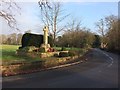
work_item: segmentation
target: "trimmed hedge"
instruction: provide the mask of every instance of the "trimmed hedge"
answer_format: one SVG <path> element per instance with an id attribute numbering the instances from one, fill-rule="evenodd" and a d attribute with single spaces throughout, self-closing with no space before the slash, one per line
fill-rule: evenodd
<path id="1" fill-rule="evenodd" d="M 76 51 L 70 51 L 68 52 L 69 56 L 74 56 L 78 54 L 78 52 Z"/>
<path id="2" fill-rule="evenodd" d="M 31 46 L 40 47 L 41 45 L 42 43 L 43 45 L 43 35 L 32 34 L 30 33 L 25 33 L 22 38 L 22 47 L 19 48 L 21 48 L 28 47 L 26 46 Z M 49 42 L 50 46 L 53 46 L 53 43 L 52 45 L 53 41 L 52 37 L 48 36 L 48 44 Z"/>

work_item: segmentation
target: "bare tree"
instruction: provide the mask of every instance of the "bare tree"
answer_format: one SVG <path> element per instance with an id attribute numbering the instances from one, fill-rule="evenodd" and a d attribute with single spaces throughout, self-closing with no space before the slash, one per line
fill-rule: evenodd
<path id="1" fill-rule="evenodd" d="M 103 19 L 100 19 L 96 24 L 95 22 L 96 28 L 97 26 L 99 33 L 100 31 L 101 36 L 104 37 L 105 35 L 105 24 Z"/>
<path id="2" fill-rule="evenodd" d="M 100 19 L 99 21 L 95 23 L 95 24 L 98 29 L 98 31 L 99 31 L 101 36 L 102 36 L 101 40 L 101 44 L 102 48 L 104 48 L 106 43 L 105 40 L 106 42 L 105 37 L 106 31 L 105 27 L 106 25 L 104 19 Z"/>
<path id="3" fill-rule="evenodd" d="M 67 23 L 66 27 L 65 25 L 66 31 L 78 31 L 82 29 L 81 24 L 82 26 L 81 22 L 83 21 L 79 20 L 79 21 L 75 19 L 71 19 L 71 21 Z"/>
<path id="4" fill-rule="evenodd" d="M 43 17 L 41 18 L 44 24 L 47 25 L 49 29 L 49 33 L 52 33 L 54 41 L 54 44 L 56 39 L 57 34 L 61 32 L 62 30 L 63 32 L 64 27 L 61 27 L 60 29 L 60 26 L 58 30 L 58 24 L 64 20 L 65 18 L 69 16 L 69 14 L 65 15 L 62 14 L 64 14 L 62 8 L 62 4 L 59 2 L 51 2 L 53 3 L 47 2 L 47 0 L 43 0 L 39 2 L 40 7 L 41 11 L 41 15 Z M 42 2 L 43 1 L 45 2 Z"/>
<path id="5" fill-rule="evenodd" d="M 114 25 L 118 25 L 116 23 L 118 19 L 117 16 L 111 15 L 106 17 L 105 16 L 106 25 L 108 30 L 110 30 L 114 28 L 115 27 L 117 27 Z"/>
<path id="6" fill-rule="evenodd" d="M 86 48 L 91 47 L 94 40 L 94 34 L 89 31 L 91 30 L 85 27 L 82 27 L 81 20 L 79 21 L 76 19 L 72 19 L 71 21 L 67 23 L 66 27 L 66 31 L 65 32 L 62 36 L 62 37 L 59 38 L 57 43 L 58 45 L 59 47 L 59 45 L 69 47 L 81 47 L 81 48 L 85 47 Z"/>
<path id="7" fill-rule="evenodd" d="M 19 11 L 17 10 L 21 8 L 16 4 L 16 2 L 12 0 L 6 0 L 8 1 L 2 0 L 0 0 L 0 17 L 1 17 L 6 20 L 7 24 L 12 28 L 19 30 L 16 25 L 16 21 L 15 16 L 13 13 L 13 11 Z"/>
<path id="8" fill-rule="evenodd" d="M 119 22 L 118 17 L 114 15 L 109 15 L 111 16 L 107 16 L 103 19 L 100 19 L 102 20 L 98 22 L 97 25 L 98 29 L 101 30 L 102 40 L 103 45 L 106 45 L 102 47 L 105 48 L 106 48 L 110 50 L 119 50 L 120 52 L 119 44 L 120 46 L 119 40 L 120 40 L 119 36 L 120 34 L 119 29 L 118 25 L 119 27 Z M 108 47 L 105 47 L 106 46 Z"/>
<path id="9" fill-rule="evenodd" d="M 120 41 L 119 43 L 120 40 L 120 36 L 119 38 L 120 33 L 119 26 L 119 21 L 117 16 L 111 15 L 106 17 L 105 16 L 106 25 L 108 30 L 107 35 L 108 39 L 107 43 L 108 41 L 108 48 L 112 50 L 116 50 L 120 51 Z"/>

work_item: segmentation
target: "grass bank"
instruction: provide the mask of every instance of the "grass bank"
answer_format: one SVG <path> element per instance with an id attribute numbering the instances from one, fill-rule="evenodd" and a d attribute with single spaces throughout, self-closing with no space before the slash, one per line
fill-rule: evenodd
<path id="1" fill-rule="evenodd" d="M 0 45 L 1 49 L 0 47 L 0 51 L 2 55 L 0 58 L 1 61 L 2 59 L 3 65 L 5 63 L 16 62 L 29 61 L 27 62 L 40 60 L 42 59 L 39 57 L 34 57 L 34 58 L 26 56 L 25 58 L 25 56 L 23 57 L 16 55 L 16 50 L 21 46 L 19 45 Z M 80 48 L 66 48 L 66 50 L 80 50 Z M 55 47 L 53 48 L 59 51 L 63 48 L 60 47 Z"/>
<path id="2" fill-rule="evenodd" d="M 17 45 L 1 45 L 2 48 L 0 50 L 2 53 L 2 58 L 1 56 L 2 64 L 3 64 L 1 70 L 2 70 L 2 74 L 3 76 L 7 76 L 19 74 L 29 73 L 33 72 L 38 71 L 44 68 L 44 69 L 47 68 L 61 65 L 74 62 L 82 60 L 79 58 L 82 57 L 87 51 L 83 49 L 77 48 L 66 48 L 66 50 L 76 51 L 79 53 L 74 55 L 76 56 L 62 57 L 58 57 L 54 56 L 45 58 L 40 58 L 39 55 L 34 57 L 34 58 L 26 56 L 19 56 L 16 54 L 15 54 L 17 49 L 18 49 L 19 46 Z M 61 50 L 61 47 L 53 47 L 57 50 Z"/>
<path id="3" fill-rule="evenodd" d="M 23 57 L 16 55 L 16 51 L 19 47 L 19 45 L 0 45 L 1 49 L 0 47 L 0 51 L 2 55 L 0 58 L 0 61 L 1 59 L 3 64 L 6 63 L 17 62 L 28 61 L 29 62 L 35 60 L 33 61 L 40 60 L 40 58 L 38 57 L 33 58 L 26 56 Z"/>

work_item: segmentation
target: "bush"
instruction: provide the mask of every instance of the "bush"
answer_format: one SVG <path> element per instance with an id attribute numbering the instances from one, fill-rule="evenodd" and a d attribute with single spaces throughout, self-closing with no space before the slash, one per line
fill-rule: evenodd
<path id="1" fill-rule="evenodd" d="M 41 47 L 39 50 L 39 52 L 45 52 L 45 48 Z"/>
<path id="2" fill-rule="evenodd" d="M 29 46 L 28 49 L 29 49 L 28 52 L 32 52 L 32 51 L 36 50 L 36 47 L 34 46 Z"/>
<path id="3" fill-rule="evenodd" d="M 83 54 L 84 53 L 83 49 L 82 49 L 78 51 L 79 54 Z"/>
<path id="4" fill-rule="evenodd" d="M 70 51 L 68 52 L 69 56 L 74 56 L 78 54 L 77 51 Z"/>
<path id="5" fill-rule="evenodd" d="M 28 47 L 25 47 L 18 50 L 25 52 L 28 52 L 29 48 L 28 50 Z"/>
<path id="6" fill-rule="evenodd" d="M 19 49 L 22 49 L 22 47 L 19 47 Z"/>
<path id="7" fill-rule="evenodd" d="M 59 57 L 59 54 L 54 54 L 54 57 Z"/>
<path id="8" fill-rule="evenodd" d="M 66 48 L 64 47 L 62 47 L 61 51 L 66 51 Z"/>
<path id="9" fill-rule="evenodd" d="M 19 48 L 20 51 L 27 52 L 31 52 L 35 50 L 37 48 L 34 46 L 27 46 L 29 47 Z"/>
<path id="10" fill-rule="evenodd" d="M 60 52 L 59 55 L 59 57 L 68 57 L 69 56 L 68 52 Z"/>

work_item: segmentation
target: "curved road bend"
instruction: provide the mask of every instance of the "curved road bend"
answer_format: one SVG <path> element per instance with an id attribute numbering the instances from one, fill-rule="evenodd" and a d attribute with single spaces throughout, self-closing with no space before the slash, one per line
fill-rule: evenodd
<path id="1" fill-rule="evenodd" d="M 99 49 L 93 49 L 86 57 L 87 61 L 86 62 L 75 65 L 70 66 L 56 69 L 44 71 L 36 73 L 29 74 L 23 75 L 13 76 L 9 77 L 5 77 L 1 80 L 3 80 L 2 84 L 3 88 L 118 88 L 118 59 L 120 56 L 110 53 L 102 51 Z"/>

